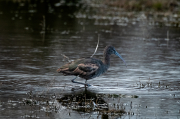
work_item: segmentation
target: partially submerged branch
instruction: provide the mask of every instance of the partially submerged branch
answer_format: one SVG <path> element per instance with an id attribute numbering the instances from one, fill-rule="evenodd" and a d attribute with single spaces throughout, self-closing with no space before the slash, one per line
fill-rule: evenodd
<path id="1" fill-rule="evenodd" d="M 95 50 L 91 57 L 93 57 L 97 51 L 99 43 L 99 37 L 100 35 L 98 33 L 98 42 Z"/>
<path id="2" fill-rule="evenodd" d="M 63 59 L 67 59 L 69 63 L 70 62 L 72 61 L 68 59 L 70 58 L 68 57 L 63 54 L 60 54 L 65 58 Z"/>

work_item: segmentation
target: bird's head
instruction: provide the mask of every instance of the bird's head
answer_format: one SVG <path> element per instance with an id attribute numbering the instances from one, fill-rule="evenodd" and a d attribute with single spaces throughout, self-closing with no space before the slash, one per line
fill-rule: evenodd
<path id="1" fill-rule="evenodd" d="M 124 63 L 125 63 L 126 67 L 127 67 L 125 60 L 123 59 L 121 55 L 117 52 L 113 46 L 107 46 L 106 49 L 108 51 L 106 51 L 108 55 L 114 54 L 120 58 L 121 58 Z"/>

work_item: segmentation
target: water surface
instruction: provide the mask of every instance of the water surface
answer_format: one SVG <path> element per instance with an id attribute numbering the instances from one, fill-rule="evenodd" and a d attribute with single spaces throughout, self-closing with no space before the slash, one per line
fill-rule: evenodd
<path id="1" fill-rule="evenodd" d="M 113 17 L 99 17 L 92 14 L 85 14 L 89 17 L 85 17 L 83 12 L 75 7 L 73 11 L 69 10 L 68 16 L 61 12 L 61 16 L 55 12 L 46 14 L 29 11 L 25 14 L 21 11 L 4 12 L 1 8 L 0 21 L 0 94 L 0 118 L 67 118 L 101 118 L 105 119 L 112 118 L 176 118 L 180 118 L 180 79 L 180 34 L 180 28 L 171 26 L 161 25 L 152 25 L 152 21 L 147 18 L 143 19 L 133 20 L 137 18 L 118 17 L 112 22 Z M 98 50 L 94 57 L 102 59 L 105 46 L 112 44 L 127 62 L 127 68 L 118 57 L 112 56 L 111 61 L 111 65 L 108 71 L 99 77 L 88 81 L 92 86 L 85 90 L 82 85 L 74 84 L 70 81 L 75 76 L 64 76 L 56 72 L 56 69 L 63 65 L 66 61 L 61 54 L 68 56 L 72 60 L 84 57 L 89 57 L 94 53 L 98 37 L 100 33 L 100 42 Z M 45 19 L 46 25 L 46 31 L 41 24 Z M 72 91 L 73 88 L 82 88 L 78 90 Z M 85 81 L 79 78 L 78 81 Z M 169 37 L 166 36 L 168 31 Z"/>

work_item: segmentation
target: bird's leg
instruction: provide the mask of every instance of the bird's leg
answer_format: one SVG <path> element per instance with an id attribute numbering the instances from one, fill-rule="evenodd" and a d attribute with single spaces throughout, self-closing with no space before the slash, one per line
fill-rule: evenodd
<path id="1" fill-rule="evenodd" d="M 71 80 L 74 84 L 75 83 L 86 85 L 85 83 L 73 81 L 78 77 L 76 76 L 75 78 Z"/>
<path id="2" fill-rule="evenodd" d="M 85 85 L 85 86 L 90 87 L 92 85 L 88 84 L 87 85 L 87 80 L 86 78 Z"/>
<path id="3" fill-rule="evenodd" d="M 75 78 L 71 80 L 73 83 L 76 83 L 85 85 L 85 88 L 87 86 L 88 87 L 92 85 L 86 83 L 87 81 L 86 79 L 85 83 L 73 81 L 78 77 L 76 76 Z"/>

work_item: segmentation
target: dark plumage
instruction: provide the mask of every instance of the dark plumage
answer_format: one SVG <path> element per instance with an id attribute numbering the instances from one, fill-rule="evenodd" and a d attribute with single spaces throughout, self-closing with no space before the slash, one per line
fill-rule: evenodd
<path id="1" fill-rule="evenodd" d="M 68 63 L 62 66 L 61 68 L 57 69 L 58 74 L 59 73 L 63 73 L 65 75 L 73 75 L 78 76 L 87 80 L 97 77 L 104 73 L 109 68 L 110 64 L 110 55 L 113 54 L 114 54 L 121 58 L 125 64 L 126 64 L 122 57 L 120 55 L 115 49 L 113 46 L 106 46 L 106 48 L 104 50 L 104 56 L 103 61 L 99 60 L 100 59 L 90 58 L 84 58 L 78 59 L 74 61 Z M 85 83 L 77 82 L 74 81 L 77 78 L 73 79 L 72 78 L 72 82 L 75 83 L 84 84 L 90 86 L 90 85 Z"/>

